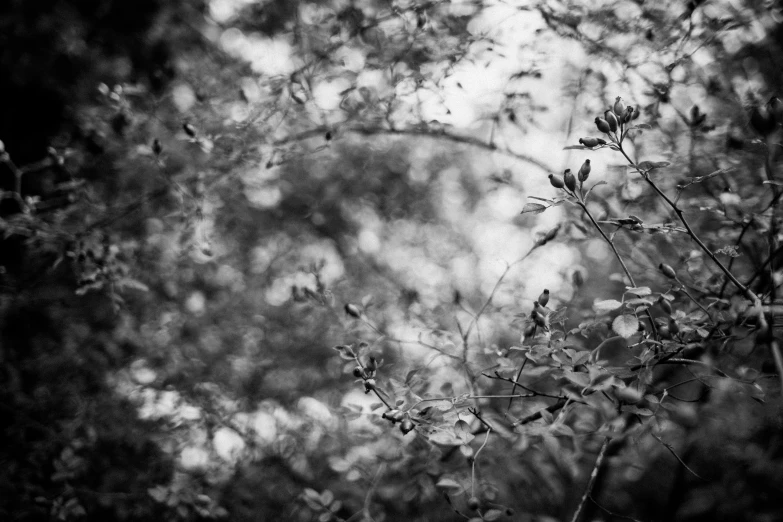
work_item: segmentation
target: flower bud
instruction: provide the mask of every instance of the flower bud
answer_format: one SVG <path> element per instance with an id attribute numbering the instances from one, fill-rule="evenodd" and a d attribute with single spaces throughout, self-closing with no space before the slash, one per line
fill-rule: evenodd
<path id="1" fill-rule="evenodd" d="M 580 182 L 586 181 L 590 173 L 591 169 L 590 159 L 586 159 L 580 168 L 578 174 L 578 178 Z"/>
<path id="2" fill-rule="evenodd" d="M 593 147 L 606 144 L 605 140 L 599 138 L 589 137 L 579 138 L 579 143 L 584 146 L 592 148 Z"/>
<path id="3" fill-rule="evenodd" d="M 662 263 L 660 264 L 659 265 L 659 270 L 667 277 L 671 279 L 676 279 L 676 273 L 670 265 Z"/>
<path id="4" fill-rule="evenodd" d="M 563 179 L 554 175 L 555 174 L 549 174 L 549 176 L 550 184 L 554 187 L 558 189 L 562 189 L 565 185 Z"/>
<path id="5" fill-rule="evenodd" d="M 576 187 L 576 179 L 573 173 L 571 173 L 570 169 L 566 169 L 564 173 L 564 177 L 563 178 L 565 186 L 571 191 L 575 191 Z"/>
<path id="6" fill-rule="evenodd" d="M 355 318 L 359 318 L 361 315 L 361 313 L 359 309 L 356 305 L 349 303 L 347 303 L 344 308 L 345 312 L 349 315 Z"/>
<path id="7" fill-rule="evenodd" d="M 618 122 L 617 118 L 613 112 L 609 110 L 606 110 L 603 118 L 607 121 L 612 132 L 616 131 L 618 127 Z"/>
<path id="8" fill-rule="evenodd" d="M 614 104 L 613 109 L 615 114 L 618 118 L 625 115 L 626 107 L 622 100 L 622 98 L 618 96 Z"/>
<path id="9" fill-rule="evenodd" d="M 550 296 L 550 292 L 548 289 L 544 289 L 544 290 L 540 295 L 538 299 L 538 303 L 542 306 L 546 306 L 549 300 Z"/>
<path id="10" fill-rule="evenodd" d="M 609 124 L 605 119 L 598 117 L 595 118 L 595 123 L 599 131 L 607 134 L 611 132 L 611 128 Z"/>

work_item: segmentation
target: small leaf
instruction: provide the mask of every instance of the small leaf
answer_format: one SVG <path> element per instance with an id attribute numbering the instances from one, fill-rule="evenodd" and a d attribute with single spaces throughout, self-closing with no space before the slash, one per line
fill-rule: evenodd
<path id="1" fill-rule="evenodd" d="M 488 521 L 494 521 L 499 519 L 503 514 L 503 512 L 497 509 L 491 509 L 486 511 L 483 515 L 483 520 Z"/>
<path id="2" fill-rule="evenodd" d="M 628 338 L 635 334 L 638 330 L 639 321 L 635 315 L 620 315 L 615 318 L 612 324 L 613 331 L 624 338 Z"/>
<path id="3" fill-rule="evenodd" d="M 570 145 L 572 146 L 567 146 L 562 149 L 563 150 L 589 150 L 589 148 L 581 145 Z"/>
<path id="4" fill-rule="evenodd" d="M 619 301 L 609 299 L 611 300 L 594 301 L 593 308 L 596 313 L 605 313 L 614 310 L 623 306 L 623 303 Z"/>
<path id="5" fill-rule="evenodd" d="M 530 213 L 538 214 L 546 210 L 549 207 L 536 203 L 527 203 L 521 212 L 521 214 Z"/>
<path id="6" fill-rule="evenodd" d="M 639 297 L 651 295 L 652 291 L 649 287 L 626 287 L 626 292 L 633 294 Z"/>
<path id="7" fill-rule="evenodd" d="M 461 485 L 453 479 L 447 478 L 441 478 L 436 484 L 437 487 L 441 487 L 449 489 L 456 489 L 461 491 L 463 489 Z"/>
<path id="8" fill-rule="evenodd" d="M 474 437 L 467 422 L 462 420 L 458 420 L 455 424 L 455 433 L 457 437 L 465 443 L 470 442 Z"/>

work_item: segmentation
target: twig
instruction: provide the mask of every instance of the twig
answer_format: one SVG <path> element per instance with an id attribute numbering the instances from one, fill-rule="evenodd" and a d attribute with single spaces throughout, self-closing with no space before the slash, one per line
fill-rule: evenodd
<path id="1" fill-rule="evenodd" d="M 582 512 L 586 502 L 591 496 L 592 491 L 598 476 L 605 457 L 610 440 L 607 436 L 603 441 L 594 465 L 586 488 L 578 506 L 570 522 L 577 522 Z"/>
<path id="2" fill-rule="evenodd" d="M 693 475 L 701 480 L 706 480 L 699 475 L 694 471 L 679 457 L 670 444 L 664 441 L 658 436 L 650 431 L 650 434 L 664 446 L 680 463 L 685 469 Z"/>

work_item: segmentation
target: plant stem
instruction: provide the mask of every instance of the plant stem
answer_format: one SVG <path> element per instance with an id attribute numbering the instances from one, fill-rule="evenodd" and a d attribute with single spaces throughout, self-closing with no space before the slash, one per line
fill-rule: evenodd
<path id="1" fill-rule="evenodd" d="M 685 216 L 683 210 L 665 194 L 649 176 L 649 172 L 641 169 L 636 164 L 623 149 L 622 145 L 618 145 L 618 149 L 630 164 L 641 174 L 643 178 L 658 194 L 669 206 L 675 213 L 685 228 L 687 233 L 718 267 L 726 276 L 743 294 L 747 298 L 757 306 L 760 305 L 760 299 L 749 288 L 741 283 L 723 264 L 711 250 L 707 247 L 693 230 Z"/>
<path id="2" fill-rule="evenodd" d="M 589 480 L 579 504 L 570 522 L 577 522 L 589 497 L 590 497 L 606 454 L 610 439 L 606 437 L 603 442 L 600 449 L 591 473 Z"/>

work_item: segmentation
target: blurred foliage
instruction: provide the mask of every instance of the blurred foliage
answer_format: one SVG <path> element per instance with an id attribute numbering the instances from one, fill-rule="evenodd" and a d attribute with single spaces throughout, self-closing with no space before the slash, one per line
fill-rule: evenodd
<path id="1" fill-rule="evenodd" d="M 0 440 L 0 518 L 12 520 L 454 520 L 644 520 L 779 520 L 783 476 L 778 348 L 780 261 L 780 153 L 780 2 L 649 2 L 317 1 L 10 1 L 0 4 L 0 407 L 5 425 Z M 622 151 L 577 146 L 619 94 L 641 111 Z M 592 158 L 591 198 L 565 197 L 546 181 L 558 161 L 575 171 Z M 687 234 L 677 211 L 663 204 L 644 177 L 675 201 L 702 242 L 762 303 L 755 309 Z M 676 281 L 657 269 L 662 262 L 676 270 Z M 622 273 L 612 249 L 628 266 Z"/>

